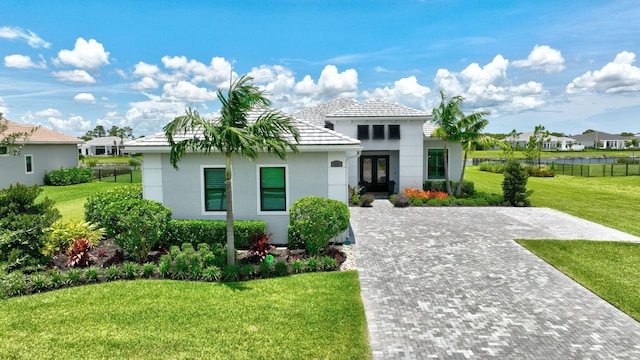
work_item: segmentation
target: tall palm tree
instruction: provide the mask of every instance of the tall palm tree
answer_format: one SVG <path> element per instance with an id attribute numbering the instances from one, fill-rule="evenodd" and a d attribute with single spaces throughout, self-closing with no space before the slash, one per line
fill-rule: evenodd
<path id="1" fill-rule="evenodd" d="M 464 116 L 460 109 L 463 99 L 461 96 L 455 96 L 449 100 L 441 89 L 440 93 L 441 97 L 441 101 L 438 107 L 433 109 L 434 123 L 438 126 L 434 132 L 435 136 L 443 140 L 444 146 L 444 164 L 445 182 L 446 190 L 449 196 L 453 195 L 449 178 L 448 163 L 448 142 L 454 142 L 459 140 L 459 130 L 457 129 L 458 119 Z"/>
<path id="2" fill-rule="evenodd" d="M 492 146 L 498 143 L 496 139 L 483 135 L 482 132 L 489 122 L 483 117 L 489 115 L 489 112 L 482 111 L 463 116 L 457 123 L 456 129 L 458 133 L 457 137 L 461 143 L 463 150 L 463 157 L 462 170 L 455 194 L 456 196 L 460 196 L 462 192 L 464 176 L 469 152 L 471 151 L 472 144 L 480 144 Z"/>
<path id="3" fill-rule="evenodd" d="M 232 155 L 236 154 L 254 161 L 260 152 L 267 152 L 285 160 L 288 149 L 296 153 L 300 137 L 297 129 L 290 118 L 281 113 L 268 109 L 271 103 L 266 97 L 264 92 L 251 83 L 252 77 L 244 75 L 232 82 L 226 96 L 218 89 L 217 96 L 221 103 L 220 115 L 217 119 L 209 120 L 202 119 L 197 110 L 188 108 L 185 115 L 177 117 L 163 128 L 165 135 L 171 144 L 170 163 L 178 170 L 177 164 L 189 150 L 206 154 L 218 151 L 224 155 L 226 160 L 225 176 L 227 236 L 227 264 L 235 264 L 235 250 L 233 220 L 233 209 L 231 179 L 232 175 L 231 171 Z M 196 131 L 199 135 L 175 142 L 174 136 L 185 134 Z M 251 111 L 262 111 L 253 123 L 248 119 Z M 293 142 L 287 139 L 293 137 Z"/>

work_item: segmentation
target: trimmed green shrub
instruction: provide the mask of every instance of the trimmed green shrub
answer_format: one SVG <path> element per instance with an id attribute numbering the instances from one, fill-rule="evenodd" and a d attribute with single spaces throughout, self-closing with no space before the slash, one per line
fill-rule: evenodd
<path id="1" fill-rule="evenodd" d="M 426 205 L 431 206 L 441 206 L 442 204 L 442 199 L 437 198 L 427 199 Z"/>
<path id="2" fill-rule="evenodd" d="M 89 222 L 96 223 L 103 227 L 105 227 L 103 220 L 103 211 L 106 206 L 114 202 L 133 199 L 142 199 L 142 189 L 141 184 L 132 184 L 118 187 L 107 191 L 99 192 L 89 195 L 85 204 L 85 220 Z M 107 235 L 111 237 L 114 235 Z"/>
<path id="3" fill-rule="evenodd" d="M 505 164 L 501 162 L 494 162 L 486 161 L 479 164 L 479 170 L 482 171 L 496 173 L 503 173 L 505 170 Z"/>
<path id="4" fill-rule="evenodd" d="M 116 235 L 115 240 L 116 244 L 123 248 L 137 259 L 141 263 L 146 261 L 149 253 L 157 242 L 163 237 L 171 219 L 171 210 L 163 206 L 161 203 L 149 200 L 132 199 L 111 203 L 105 207 L 104 212 L 108 219 L 107 229 Z"/>
<path id="5" fill-rule="evenodd" d="M 555 177 L 556 173 L 557 172 L 553 169 L 545 166 L 541 167 L 535 166 L 527 166 L 526 168 L 527 172 L 530 177 Z"/>
<path id="6" fill-rule="evenodd" d="M 359 201 L 359 205 L 362 207 L 370 207 L 373 205 L 371 205 L 374 201 L 375 200 L 374 196 L 369 194 L 365 194 L 365 195 L 360 196 Z"/>
<path id="7" fill-rule="evenodd" d="M 419 206 L 419 207 L 423 205 L 423 203 L 422 199 L 418 198 L 412 198 L 411 200 L 410 198 L 411 205 L 415 206 Z"/>
<path id="8" fill-rule="evenodd" d="M 59 211 L 53 207 L 54 201 L 47 198 L 36 201 L 37 196 L 43 191 L 37 185 L 29 187 L 20 184 L 16 184 L 0 191 L 0 263 L 6 263 L 7 270 L 35 268 L 48 263 L 48 257 L 42 254 L 47 236 L 44 231 L 60 218 Z"/>
<path id="9" fill-rule="evenodd" d="M 405 207 L 409 206 L 410 202 L 410 201 L 409 197 L 403 194 L 395 194 L 397 195 L 393 195 L 393 199 L 390 198 L 390 200 L 394 206 L 395 207 Z"/>
<path id="10" fill-rule="evenodd" d="M 218 220 L 174 220 L 170 221 L 165 235 L 158 245 L 160 247 L 168 248 L 174 245 L 180 245 L 186 242 L 193 243 L 206 243 L 213 247 L 216 244 L 222 246 L 226 245 L 226 221 Z M 253 220 L 234 220 L 234 227 L 235 245 L 237 249 L 247 249 L 251 243 L 252 235 L 259 232 L 266 233 L 266 222 Z"/>
<path id="11" fill-rule="evenodd" d="M 426 180 L 423 185 L 423 190 L 428 191 L 433 191 L 446 192 L 446 180 Z M 475 193 L 475 188 L 474 183 L 470 181 L 464 180 L 462 188 L 462 196 L 473 196 Z M 451 181 L 451 188 L 454 192 L 459 182 L 457 181 Z"/>
<path id="12" fill-rule="evenodd" d="M 274 268 L 274 272 L 276 277 L 280 277 L 285 276 L 289 274 L 289 270 L 288 265 L 285 261 L 279 261 L 275 263 Z"/>
<path id="13" fill-rule="evenodd" d="M 72 168 L 63 168 L 56 170 L 51 171 L 44 176 L 44 185 L 61 186 L 65 186 L 75 184 L 86 183 L 91 181 L 93 176 L 92 169 L 88 168 L 78 167 Z"/>
<path id="14" fill-rule="evenodd" d="M 510 161 L 506 167 L 502 184 L 503 194 L 504 201 L 511 206 L 529 206 L 530 202 L 527 198 L 534 192 L 531 190 L 526 190 L 526 186 L 528 179 L 527 171 L 523 165 L 518 162 Z"/>
<path id="15" fill-rule="evenodd" d="M 146 262 L 148 263 L 144 263 L 141 268 L 140 273 L 142 277 L 149 278 L 153 276 L 155 271 L 155 265 L 152 263 Z"/>
<path id="16" fill-rule="evenodd" d="M 486 201 L 488 206 L 498 206 L 503 204 L 503 196 L 499 194 L 491 194 L 483 192 L 479 192 L 475 195 L 477 200 L 481 199 Z"/>
<path id="17" fill-rule="evenodd" d="M 335 200 L 313 196 L 299 199 L 292 205 L 289 212 L 290 218 L 288 229 L 289 248 L 300 248 L 303 244 L 310 255 L 315 255 L 328 246 L 331 239 L 344 231 L 348 228 L 350 215 L 348 207 L 342 202 Z"/>

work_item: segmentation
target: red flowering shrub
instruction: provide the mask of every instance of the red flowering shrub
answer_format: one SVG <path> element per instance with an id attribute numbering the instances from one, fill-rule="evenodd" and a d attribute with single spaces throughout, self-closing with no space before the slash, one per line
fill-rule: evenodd
<path id="1" fill-rule="evenodd" d="M 417 199 L 426 200 L 435 198 L 440 199 L 444 199 L 448 197 L 448 193 L 437 191 L 427 191 L 409 188 L 405 188 L 403 191 L 404 195 L 405 195 L 411 199 Z"/>

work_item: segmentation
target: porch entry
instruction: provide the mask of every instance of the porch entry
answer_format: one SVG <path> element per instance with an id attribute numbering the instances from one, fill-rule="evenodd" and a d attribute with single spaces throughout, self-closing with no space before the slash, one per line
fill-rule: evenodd
<path id="1" fill-rule="evenodd" d="M 366 184 L 366 190 L 369 192 L 388 192 L 388 187 L 387 183 L 389 178 L 389 155 L 362 155 L 360 158 L 360 183 Z"/>

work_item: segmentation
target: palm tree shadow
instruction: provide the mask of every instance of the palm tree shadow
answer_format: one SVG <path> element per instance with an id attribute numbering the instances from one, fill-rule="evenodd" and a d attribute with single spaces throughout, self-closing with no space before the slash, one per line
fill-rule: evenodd
<path id="1" fill-rule="evenodd" d="M 222 285 L 225 286 L 234 291 L 243 291 L 252 290 L 252 288 L 246 285 L 246 282 L 221 282 Z"/>

